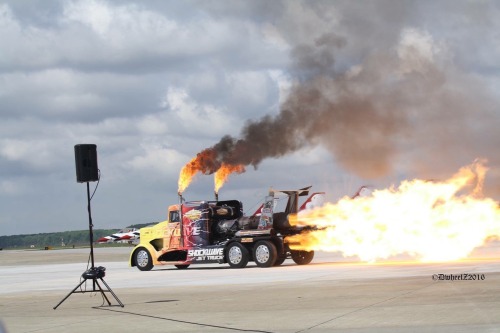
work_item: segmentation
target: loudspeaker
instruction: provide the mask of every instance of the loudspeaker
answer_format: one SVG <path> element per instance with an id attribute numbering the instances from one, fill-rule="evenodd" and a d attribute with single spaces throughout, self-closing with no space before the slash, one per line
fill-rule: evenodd
<path id="1" fill-rule="evenodd" d="M 75 158 L 76 172 L 77 182 L 81 183 L 86 182 L 91 182 L 99 180 L 97 160 L 97 153 L 95 144 L 79 144 L 74 146 L 75 154 Z"/>

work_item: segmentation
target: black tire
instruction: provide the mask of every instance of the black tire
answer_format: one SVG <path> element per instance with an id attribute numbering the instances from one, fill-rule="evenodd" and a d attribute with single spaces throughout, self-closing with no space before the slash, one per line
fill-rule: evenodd
<path id="1" fill-rule="evenodd" d="M 142 271 L 148 271 L 152 269 L 154 265 L 153 266 L 151 255 L 147 249 L 143 247 L 140 247 L 135 251 L 134 256 L 135 262 L 138 269 Z"/>
<path id="2" fill-rule="evenodd" d="M 286 257 L 278 257 L 275 262 L 274 265 L 275 266 L 279 266 L 283 264 L 283 263 L 286 259 Z"/>
<path id="3" fill-rule="evenodd" d="M 226 254 L 226 260 L 231 268 L 244 268 L 248 264 L 249 258 L 249 253 L 247 249 L 241 244 L 237 242 L 233 242 L 227 247 Z"/>
<path id="4" fill-rule="evenodd" d="M 262 267 L 270 267 L 274 265 L 277 259 L 277 250 L 275 245 L 270 241 L 260 241 L 255 244 L 253 251 L 253 258 L 257 266 Z"/>
<path id="5" fill-rule="evenodd" d="M 191 264 L 186 264 L 184 265 L 175 265 L 176 268 L 181 269 L 187 269 L 190 265 Z"/>
<path id="6" fill-rule="evenodd" d="M 313 251 L 292 250 L 291 251 L 291 256 L 294 262 L 299 265 L 304 265 L 308 264 L 313 260 L 314 256 L 314 251 Z"/>

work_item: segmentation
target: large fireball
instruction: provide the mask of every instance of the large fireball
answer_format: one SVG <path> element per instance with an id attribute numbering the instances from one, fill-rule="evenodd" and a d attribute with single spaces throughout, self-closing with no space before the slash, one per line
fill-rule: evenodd
<path id="1" fill-rule="evenodd" d="M 465 258 L 474 248 L 482 245 L 487 239 L 500 237 L 500 204 L 493 199 L 482 197 L 481 192 L 486 170 L 480 161 L 459 170 L 452 178 L 441 182 L 420 180 L 404 181 L 399 187 L 373 191 L 372 196 L 353 199 L 346 197 L 334 204 L 330 203 L 323 206 L 291 218 L 291 224 L 315 226 L 321 229 L 287 238 L 292 249 L 340 252 L 345 256 L 356 256 L 365 261 L 373 261 L 403 254 L 409 255 L 421 261 L 445 261 Z"/>

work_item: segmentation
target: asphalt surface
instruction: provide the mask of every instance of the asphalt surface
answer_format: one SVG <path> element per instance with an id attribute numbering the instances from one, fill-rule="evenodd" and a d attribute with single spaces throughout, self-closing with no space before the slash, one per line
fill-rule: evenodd
<path id="1" fill-rule="evenodd" d="M 362 263 L 330 253 L 318 253 L 311 265 L 297 266 L 289 259 L 280 267 L 262 269 L 250 264 L 246 269 L 231 269 L 226 265 L 217 264 L 193 266 L 184 271 L 168 266 L 155 267 L 153 271 L 143 272 L 127 266 L 130 248 L 99 248 L 95 250 L 96 266 L 106 266 L 105 280 L 126 307 L 120 307 L 110 292 L 105 294 L 113 304 L 109 307 L 99 292 L 73 293 L 57 309 L 53 309 L 80 281 L 81 274 L 86 270 L 89 249 L 10 251 L 0 251 L 0 318 L 8 333 L 27 332 L 266 332 L 500 332 L 500 242 L 496 241 L 475 251 L 470 259 L 455 262 L 426 264 L 404 261 L 398 258 L 390 262 L 371 264 Z M 91 280 L 81 287 L 92 291 Z"/>

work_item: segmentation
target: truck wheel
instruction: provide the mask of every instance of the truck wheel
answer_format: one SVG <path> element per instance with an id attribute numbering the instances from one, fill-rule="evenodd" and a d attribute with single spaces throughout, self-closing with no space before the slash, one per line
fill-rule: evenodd
<path id="1" fill-rule="evenodd" d="M 181 269 L 186 269 L 191 265 L 187 264 L 185 265 L 175 265 L 176 268 Z"/>
<path id="2" fill-rule="evenodd" d="M 270 267 L 274 265 L 276 261 L 277 257 L 277 251 L 276 247 L 272 242 L 268 241 L 259 241 L 254 247 L 253 251 L 255 264 L 260 267 Z"/>
<path id="3" fill-rule="evenodd" d="M 275 266 L 280 266 L 286 259 L 286 257 L 278 257 L 275 262 L 274 265 Z"/>
<path id="4" fill-rule="evenodd" d="M 291 251 L 291 256 L 294 262 L 299 265 L 305 265 L 310 263 L 313 259 L 314 255 L 314 251 L 313 251 L 292 250 Z"/>
<path id="5" fill-rule="evenodd" d="M 229 245 L 227 249 L 226 255 L 226 259 L 231 268 L 245 268 L 249 260 L 249 254 L 247 249 L 239 243 L 235 242 Z"/>
<path id="6" fill-rule="evenodd" d="M 142 247 L 135 251 L 135 263 L 139 270 L 144 271 L 148 271 L 152 269 L 153 267 L 152 259 L 150 254 L 147 249 L 146 249 Z"/>

